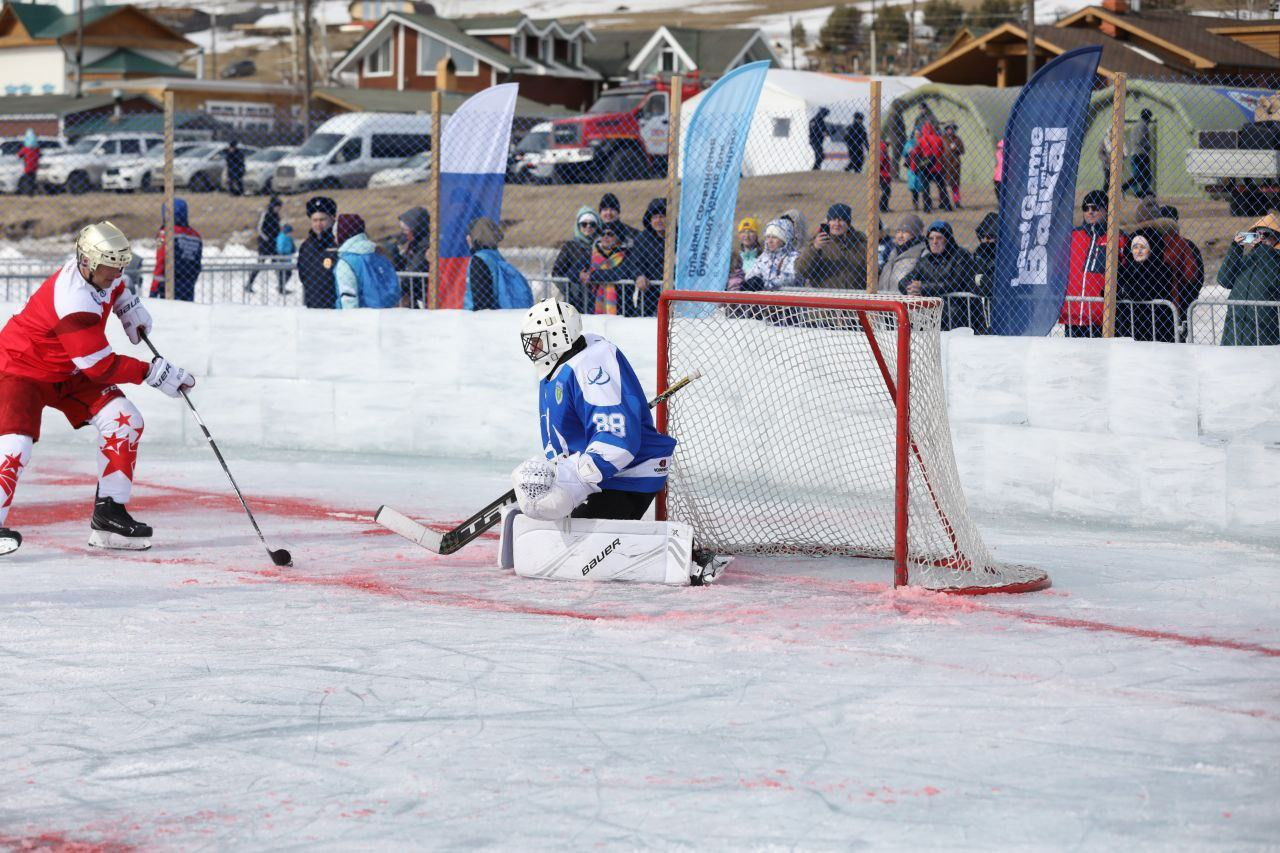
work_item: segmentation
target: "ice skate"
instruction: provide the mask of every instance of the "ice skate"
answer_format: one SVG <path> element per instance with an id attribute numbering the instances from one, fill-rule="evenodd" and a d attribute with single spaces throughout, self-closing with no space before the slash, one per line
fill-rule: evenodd
<path id="1" fill-rule="evenodd" d="M 98 498 L 95 503 L 95 507 L 91 523 L 91 535 L 89 541 L 90 546 L 108 549 L 135 550 L 148 550 L 151 546 L 152 528 L 148 525 L 138 522 L 129 515 L 125 506 L 118 503 L 113 498 Z"/>
<path id="2" fill-rule="evenodd" d="M 690 579 L 690 584 L 694 586 L 706 585 L 714 582 L 733 559 L 733 555 L 722 555 L 695 548 L 692 555 L 693 563 L 693 569 Z"/>
<path id="3" fill-rule="evenodd" d="M 20 547 L 22 540 L 21 534 L 16 531 L 6 528 L 0 526 L 0 556 L 6 555 L 15 551 Z"/>

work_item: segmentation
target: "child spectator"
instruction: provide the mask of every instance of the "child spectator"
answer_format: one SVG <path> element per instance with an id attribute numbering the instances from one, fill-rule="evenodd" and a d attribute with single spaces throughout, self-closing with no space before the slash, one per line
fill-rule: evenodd
<path id="1" fill-rule="evenodd" d="M 622 266 L 627 254 L 621 243 L 619 222 L 606 222 L 602 225 L 600 235 L 593 246 L 590 268 L 580 273 L 580 282 L 594 286 L 595 303 L 594 314 L 620 314 L 618 281 L 626 276 Z"/>
<path id="2" fill-rule="evenodd" d="M 742 269 L 747 269 L 752 265 L 761 252 L 760 231 L 759 221 L 752 217 L 744 217 L 739 223 L 737 229 L 738 248 L 736 253 Z"/>
<path id="3" fill-rule="evenodd" d="M 275 253 L 279 262 L 291 261 L 295 251 L 295 244 L 292 235 L 293 227 L 288 224 L 282 224 L 276 239 Z M 290 293 L 286 287 L 290 274 L 290 270 L 286 268 L 277 270 L 278 286 L 278 292 L 282 296 Z"/>
<path id="4" fill-rule="evenodd" d="M 797 285 L 795 268 L 798 254 L 794 247 L 794 232 L 790 221 L 779 219 L 770 222 L 765 229 L 764 250 L 746 270 L 742 289 L 748 291 L 776 290 Z"/>

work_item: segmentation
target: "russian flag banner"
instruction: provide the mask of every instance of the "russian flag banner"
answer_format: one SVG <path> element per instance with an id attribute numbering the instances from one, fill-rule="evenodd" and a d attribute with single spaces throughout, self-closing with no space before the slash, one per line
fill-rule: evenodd
<path id="1" fill-rule="evenodd" d="M 466 237 L 472 224 L 482 216 L 500 224 L 510 136 L 519 85 L 512 83 L 490 87 L 469 98 L 444 122 L 440 137 L 441 151 L 439 249 L 439 307 L 461 309 L 464 303 L 469 252 Z"/>

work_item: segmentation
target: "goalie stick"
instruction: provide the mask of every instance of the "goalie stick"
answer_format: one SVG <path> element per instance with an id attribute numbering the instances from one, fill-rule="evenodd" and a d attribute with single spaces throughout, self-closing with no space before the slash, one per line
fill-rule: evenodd
<path id="1" fill-rule="evenodd" d="M 516 495 L 513 488 L 483 508 L 451 530 L 441 533 L 423 525 L 391 507 L 382 505 L 373 516 L 376 523 L 426 549 L 442 555 L 452 554 L 476 539 L 500 520 L 504 508 L 516 503 Z M 649 407 L 654 408 L 700 376 L 700 371 L 694 371 L 679 380 L 649 401 Z"/>

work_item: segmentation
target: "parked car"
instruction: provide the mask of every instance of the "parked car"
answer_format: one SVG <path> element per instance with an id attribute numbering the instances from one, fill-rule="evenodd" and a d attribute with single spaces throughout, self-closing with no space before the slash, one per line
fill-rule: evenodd
<path id="1" fill-rule="evenodd" d="M 22 138 L 0 140 L 0 192 L 11 194 L 17 192 L 24 166 L 23 161 L 16 155 L 24 143 Z M 65 148 L 65 143 L 62 139 L 54 137 L 38 137 L 38 145 L 43 155 L 50 155 Z"/>
<path id="2" fill-rule="evenodd" d="M 106 168 L 102 175 L 102 189 L 108 191 L 125 192 L 140 191 L 159 191 L 163 189 L 164 171 L 164 147 L 161 145 L 151 148 L 144 157 L 124 161 Z M 174 145 L 174 160 L 184 155 L 201 143 L 188 142 Z"/>
<path id="3" fill-rule="evenodd" d="M 41 183 L 52 192 L 66 191 L 77 194 L 100 188 L 104 171 L 116 162 L 125 159 L 136 159 L 164 142 L 160 135 L 131 134 L 110 136 L 94 134 L 80 138 L 70 147 L 42 158 L 39 176 Z"/>
<path id="4" fill-rule="evenodd" d="M 407 156 L 431 149 L 431 120 L 430 115 L 382 113 L 352 113 L 331 118 L 319 127 L 300 149 L 280 160 L 273 179 L 274 191 L 281 193 L 300 192 L 318 188 L 364 187 L 376 171 L 401 164 Z"/>
<path id="5" fill-rule="evenodd" d="M 546 155 L 550 148 L 553 126 L 551 122 L 543 122 L 533 126 L 516 145 L 508 163 L 507 181 L 511 183 L 548 183 L 554 178 L 554 165 Z"/>
<path id="6" fill-rule="evenodd" d="M 380 170 L 372 175 L 368 184 L 369 188 L 408 185 L 430 181 L 431 159 L 431 151 L 424 151 L 416 154 L 394 167 Z"/>
<path id="7" fill-rule="evenodd" d="M 223 79 L 228 79 L 250 77 L 257 73 L 256 63 L 250 59 L 243 59 L 238 61 L 233 62 L 221 69 L 220 76 Z"/>
<path id="8" fill-rule="evenodd" d="M 226 143 L 207 143 L 188 150 L 181 157 L 175 156 L 173 167 L 174 183 L 176 187 L 186 188 L 195 192 L 207 192 L 218 188 L 221 184 L 223 171 L 225 167 L 224 153 L 228 147 Z M 248 146 L 240 146 L 247 160 L 258 149 Z"/>
<path id="9" fill-rule="evenodd" d="M 260 150 L 250 156 L 246 156 L 243 184 L 245 194 L 269 193 L 273 191 L 273 180 L 276 167 L 282 159 L 297 149 L 290 146 L 271 146 Z M 226 188 L 225 163 L 220 175 L 220 186 Z"/>

